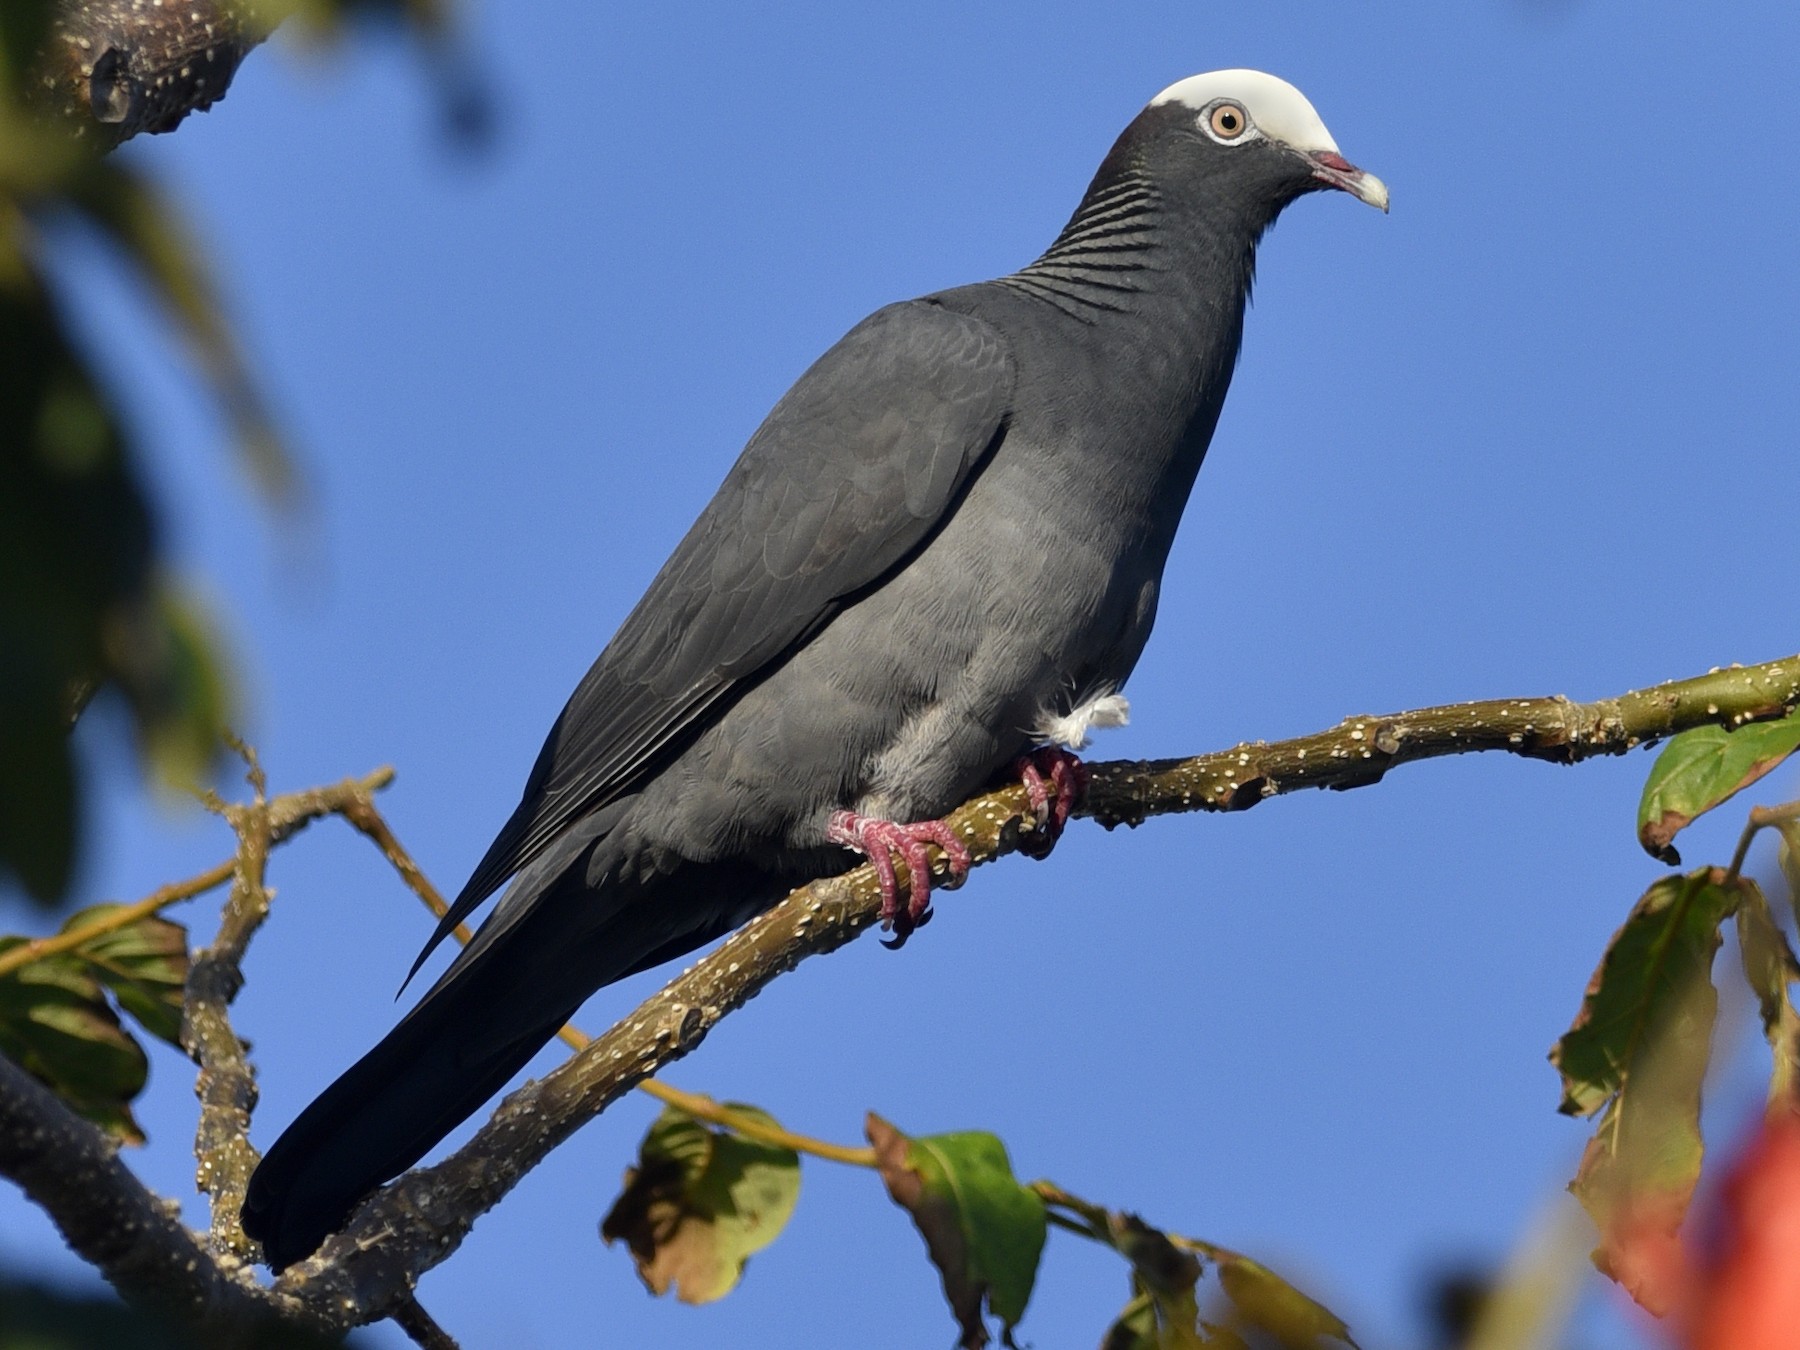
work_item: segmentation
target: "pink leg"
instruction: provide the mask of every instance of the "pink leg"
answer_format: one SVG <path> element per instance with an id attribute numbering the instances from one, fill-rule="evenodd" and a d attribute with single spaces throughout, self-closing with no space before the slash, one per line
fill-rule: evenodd
<path id="1" fill-rule="evenodd" d="M 942 821 L 926 821 L 904 824 L 877 818 L 864 817 L 847 810 L 834 811 L 828 822 L 829 840 L 866 855 L 876 871 L 882 896 L 882 926 L 894 928 L 901 943 L 912 930 L 928 920 L 932 877 L 927 844 L 935 845 L 943 852 L 951 881 L 959 885 L 966 877 L 972 863 L 967 849 L 955 832 Z M 908 873 L 909 901 L 904 911 L 899 906 L 895 854 L 904 862 Z"/>
<path id="2" fill-rule="evenodd" d="M 1072 811 L 1086 793 L 1090 775 L 1085 765 L 1076 755 L 1058 746 L 1046 746 L 1033 751 L 1016 762 L 1015 769 L 1020 776 L 1037 819 L 1041 844 L 1034 838 L 1031 846 L 1021 850 L 1038 857 L 1045 856 L 1063 832 Z"/>

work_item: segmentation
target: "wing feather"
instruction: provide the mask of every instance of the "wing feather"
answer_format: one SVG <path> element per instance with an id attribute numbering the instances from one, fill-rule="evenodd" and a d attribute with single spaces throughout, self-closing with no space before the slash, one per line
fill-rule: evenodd
<path id="1" fill-rule="evenodd" d="M 818 631 L 849 598 L 881 580 L 928 540 L 1004 431 L 1014 384 L 1013 359 L 999 335 L 985 323 L 926 300 L 887 307 L 865 320 L 815 363 L 771 411 L 704 511 L 572 695 L 541 751 L 517 808 L 474 871 L 419 960 L 509 875 L 527 865 L 574 822 L 631 792 L 669 763 L 747 687 Z"/>

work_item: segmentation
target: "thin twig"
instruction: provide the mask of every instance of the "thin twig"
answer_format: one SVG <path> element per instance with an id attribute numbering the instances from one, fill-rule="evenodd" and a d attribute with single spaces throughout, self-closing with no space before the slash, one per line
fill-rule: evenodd
<path id="1" fill-rule="evenodd" d="M 646 1079 L 636 1085 L 639 1090 L 698 1119 L 722 1126 L 749 1139 L 842 1164 L 873 1169 L 877 1164 L 875 1151 L 870 1147 L 842 1145 L 792 1132 L 734 1111 L 710 1097 L 680 1090 L 656 1079 Z"/>
<path id="2" fill-rule="evenodd" d="M 414 1297 L 409 1296 L 401 1302 L 394 1312 L 392 1319 L 414 1343 L 426 1350 L 458 1350 L 457 1342 L 436 1322 Z"/>
<path id="3" fill-rule="evenodd" d="M 217 1250 L 248 1260 L 256 1249 L 241 1229 L 240 1214 L 247 1180 L 260 1159 L 247 1134 L 258 1091 L 245 1047 L 230 1025 L 229 1009 L 243 982 L 241 963 L 251 938 L 266 918 L 273 893 L 264 880 L 270 849 L 323 815 L 348 814 L 393 779 L 392 769 L 382 768 L 363 779 L 347 779 L 335 785 L 268 798 L 266 778 L 252 751 L 234 742 L 245 759 L 253 800 L 239 805 L 225 805 L 212 798 L 208 803 L 227 820 L 240 840 L 233 885 L 214 943 L 194 956 L 187 981 L 181 1043 L 200 1068 L 195 1091 L 202 1104 L 195 1142 L 198 1188 L 212 1200 L 212 1241 Z"/>
<path id="4" fill-rule="evenodd" d="M 707 1096 L 686 1092 L 652 1078 L 637 1084 L 639 1090 L 666 1104 L 757 1141 L 845 1164 L 872 1168 L 877 1163 L 872 1148 L 841 1145 L 788 1131 L 729 1109 Z M 449 911 L 441 893 L 398 839 L 372 800 L 366 797 L 347 805 L 343 814 L 354 827 L 372 841 L 434 917 L 441 918 Z M 592 1039 L 572 1024 L 561 1027 L 558 1037 L 575 1052 L 583 1051 Z M 459 923 L 452 932 L 457 942 L 466 945 L 474 936 L 468 925 Z"/>
<path id="5" fill-rule="evenodd" d="M 1777 828 L 1800 819 L 1800 801 L 1775 807 L 1755 807 L 1750 811 L 1747 822 L 1725 875 L 1722 885 L 1729 886 L 1735 883 L 1746 861 L 1755 837 L 1765 828 Z"/>
<path id="6" fill-rule="evenodd" d="M 187 880 L 164 886 L 140 901 L 123 906 L 75 928 L 28 942 L 0 954 L 0 979 L 35 961 L 77 949 L 99 937 L 151 916 L 176 903 L 197 897 L 231 880 L 238 862 L 233 857 Z"/>

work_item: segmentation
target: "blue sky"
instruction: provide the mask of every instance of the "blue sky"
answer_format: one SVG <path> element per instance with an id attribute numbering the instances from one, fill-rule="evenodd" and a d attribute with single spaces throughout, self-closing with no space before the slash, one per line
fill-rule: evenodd
<path id="1" fill-rule="evenodd" d="M 520 3 L 474 8 L 468 27 L 500 106 L 495 146 L 473 159 L 445 146 L 412 54 L 385 39 L 325 57 L 288 48 L 254 55 L 221 108 L 129 153 L 188 197 L 316 491 L 310 520 L 273 526 L 227 465 L 220 424 L 185 376 L 142 347 L 111 357 L 147 420 L 174 553 L 226 616 L 251 704 L 245 725 L 280 788 L 398 765 L 388 817 L 441 886 L 458 884 L 509 810 L 553 715 L 771 404 L 813 357 L 880 303 L 1012 270 L 1054 236 L 1114 136 L 1156 90 L 1196 70 L 1251 64 L 1298 83 L 1352 159 L 1389 182 L 1390 218 L 1333 195 L 1299 202 L 1266 242 L 1242 366 L 1170 566 L 1156 634 L 1130 688 L 1135 718 L 1096 757 L 1171 755 L 1315 730 L 1345 715 L 1469 698 L 1563 692 L 1580 699 L 1793 651 L 1794 362 L 1800 345 L 1793 6 L 1559 3 L 619 6 Z M 987 868 L 898 956 L 867 940 L 780 981 L 669 1075 L 677 1085 L 759 1103 L 795 1129 L 849 1141 L 871 1108 L 910 1130 L 993 1129 L 1022 1173 L 1262 1257 L 1332 1302 L 1370 1347 L 1421 1344 L 1420 1289 L 1437 1269 L 1500 1258 L 1573 1169 L 1585 1131 L 1560 1117 L 1545 1051 L 1568 1022 L 1604 941 L 1658 870 L 1632 839 L 1645 756 L 1569 769 L 1492 757 L 1406 767 L 1372 790 L 1277 800 L 1241 817 L 1164 819 L 1131 833 L 1076 826 L 1051 861 Z M 948 1345 L 954 1332 L 918 1238 L 869 1174 L 809 1163 L 794 1223 L 725 1302 L 699 1311 L 652 1299 L 594 1233 L 654 1105 L 630 1100 L 578 1135 L 421 1285 L 423 1303 L 468 1346 Z M 261 1144 L 380 1034 L 429 921 L 364 845 L 330 824 L 281 852 L 276 915 L 253 949 L 238 1019 L 262 1066 Z M 189 808 L 147 802 L 127 768 L 88 739 L 102 789 L 85 897 L 132 898 L 225 854 L 223 832 Z M 1127 1288 L 1112 1257 L 1054 1236 L 1022 1334 L 1040 1350 L 1095 1344 Z M 156 1060 L 141 1170 L 170 1194 L 191 1190 L 192 1073 L 168 1054 Z M 0 1195 L 0 1260 L 73 1275 L 42 1218 Z M 131 339 L 149 331 L 134 298 L 75 250 L 85 321 Z M 1713 1121 L 1729 1135 L 1754 1107 L 1756 1059 L 1743 1055 L 1719 1076 Z M 1585 1303 L 1585 1345 L 1639 1343 L 1606 1290 Z M 597 1030 L 656 986 L 653 976 L 601 993 L 581 1018 Z M 1689 858 L 1723 859 L 1738 820 L 1698 826 Z"/>

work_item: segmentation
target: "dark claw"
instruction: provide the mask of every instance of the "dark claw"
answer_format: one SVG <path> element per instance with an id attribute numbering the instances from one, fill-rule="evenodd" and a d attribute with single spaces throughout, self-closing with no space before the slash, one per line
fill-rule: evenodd
<path id="1" fill-rule="evenodd" d="M 935 915 L 935 911 L 928 907 L 914 920 L 906 911 L 902 911 L 892 918 L 884 921 L 883 926 L 892 930 L 895 935 L 891 938 L 880 939 L 881 945 L 890 950 L 897 951 L 903 947 L 915 931 L 928 925 Z"/>

